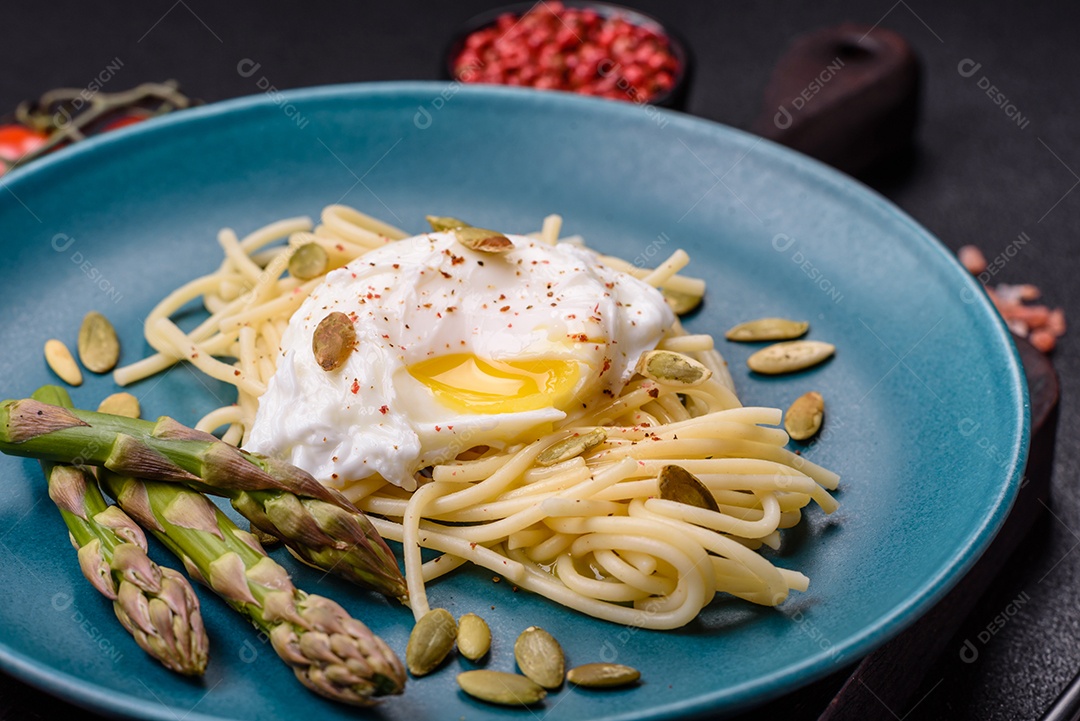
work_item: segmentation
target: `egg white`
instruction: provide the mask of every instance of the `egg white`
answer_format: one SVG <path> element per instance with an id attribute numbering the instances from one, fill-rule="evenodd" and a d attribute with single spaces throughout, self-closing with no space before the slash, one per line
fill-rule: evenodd
<path id="1" fill-rule="evenodd" d="M 417 470 L 453 458 L 470 447 L 485 445 L 499 448 L 525 440 L 567 416 L 567 409 L 590 405 L 621 390 L 641 353 L 654 347 L 676 319 L 657 290 L 631 276 L 602 266 L 593 252 L 565 242 L 553 246 L 523 236 L 510 236 L 515 249 L 500 255 L 465 249 L 451 233 L 431 233 L 393 242 L 331 272 L 292 317 L 282 340 L 277 369 L 261 399 L 246 449 L 282 458 L 308 471 L 325 484 L 339 488 L 375 474 L 407 490 L 415 489 Z M 576 363 L 577 380 L 558 397 L 532 396 L 533 409 L 491 413 L 437 394 L 431 385 L 409 372 L 425 361 L 461 355 L 495 363 Z M 358 345 L 341 367 L 327 373 L 315 362 L 311 342 L 316 325 L 334 310 L 351 316 Z"/>

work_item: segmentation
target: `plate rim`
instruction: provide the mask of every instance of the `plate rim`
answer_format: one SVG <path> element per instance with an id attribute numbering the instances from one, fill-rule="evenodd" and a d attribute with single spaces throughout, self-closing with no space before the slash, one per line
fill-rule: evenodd
<path id="1" fill-rule="evenodd" d="M 967 574 L 996 536 L 1015 501 L 1030 447 L 1030 399 L 1019 353 L 1005 325 L 975 279 L 968 274 L 942 242 L 896 204 L 859 181 L 811 157 L 726 124 L 672 110 L 649 107 L 674 127 L 694 132 L 718 133 L 767 153 L 770 162 L 780 162 L 829 186 L 830 190 L 851 199 L 904 226 L 906 230 L 959 274 L 982 314 L 988 318 L 997 345 L 1003 346 L 1009 384 L 998 386 L 1020 405 L 1019 443 L 1009 450 L 1009 466 L 989 513 L 969 535 L 968 542 L 952 551 L 939 569 L 903 601 L 838 644 L 802 660 L 735 686 L 659 707 L 648 717 L 660 721 L 710 712 L 726 715 L 760 704 L 770 693 L 789 693 L 827 675 L 834 666 L 829 659 L 844 654 L 854 663 L 916 622 Z M 169 133 L 171 129 L 304 102 L 405 96 L 423 93 L 434 98 L 453 83 L 433 81 L 384 81 L 320 85 L 281 91 L 272 97 L 262 92 L 215 102 L 100 135 L 48 155 L 0 177 L 0 185 L 22 205 L 15 189 L 63 165 L 77 166 L 99 152 L 108 153 L 112 145 L 138 142 L 142 136 Z M 0 670 L 31 686 L 63 700 L 97 712 L 166 721 L 173 720 L 173 707 L 129 695 L 114 693 L 92 682 L 53 668 L 15 650 L 0 640 Z M 492 85 L 460 85 L 454 94 L 512 102 L 537 102 L 579 106 L 592 115 L 636 113 L 644 109 L 634 104 L 590 98 L 567 92 L 534 90 Z M 220 721 L 221 717 L 193 711 L 186 716 L 194 721 Z M 609 717 L 610 721 L 647 718 L 638 712 Z"/>

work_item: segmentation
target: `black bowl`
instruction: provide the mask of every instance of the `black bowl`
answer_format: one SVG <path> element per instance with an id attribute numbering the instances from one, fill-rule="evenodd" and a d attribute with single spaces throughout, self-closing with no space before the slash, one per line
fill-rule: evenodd
<path id="1" fill-rule="evenodd" d="M 674 86 L 669 90 L 647 102 L 651 105 L 679 110 L 684 110 L 692 72 L 692 57 L 688 46 L 679 34 L 655 18 L 639 11 L 626 7 L 604 2 L 578 2 L 567 0 L 562 4 L 568 8 L 593 10 L 603 17 L 619 16 L 631 24 L 642 27 L 667 38 L 670 49 L 678 63 Z M 495 24 L 498 17 L 507 13 L 520 16 L 536 6 L 535 2 L 523 2 L 503 6 L 486 11 L 473 17 L 461 25 L 450 40 L 443 55 L 442 79 L 455 80 L 454 61 L 462 50 L 467 37 L 476 31 Z"/>

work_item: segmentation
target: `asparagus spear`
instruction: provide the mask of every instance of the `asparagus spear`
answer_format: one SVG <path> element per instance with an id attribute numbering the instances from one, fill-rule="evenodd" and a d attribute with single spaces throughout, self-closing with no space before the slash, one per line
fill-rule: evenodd
<path id="1" fill-rule="evenodd" d="M 332 699 L 362 706 L 372 705 L 375 697 L 402 693 L 406 678 L 403 666 L 393 651 L 361 622 L 353 618 L 335 601 L 296 589 L 284 568 L 268 556 L 254 536 L 238 527 L 202 494 L 183 486 L 153 481 L 139 481 L 104 469 L 99 473 L 104 487 L 131 516 L 169 547 L 183 562 L 192 576 L 204 583 L 266 634 L 278 655 L 292 667 L 298 679 L 314 692 Z"/>
<path id="2" fill-rule="evenodd" d="M 186 675 L 203 675 L 207 664 L 208 641 L 201 617 L 198 599 L 186 578 L 171 568 L 159 566 L 148 557 L 146 540 L 142 531 L 121 509 L 106 502 L 93 477 L 82 469 L 43 461 L 42 465 L 48 484 L 49 495 L 59 510 L 69 530 L 72 543 L 77 549 L 80 566 L 86 578 L 102 595 L 111 600 L 117 617 L 141 648 L 170 669 Z M 37 399 L 63 405 L 71 404 L 67 392 L 55 386 L 46 386 L 33 395 Z"/>
<path id="3" fill-rule="evenodd" d="M 371 587 L 389 596 L 404 599 L 408 592 L 394 555 L 366 516 L 340 494 L 322 485 L 306 472 L 287 463 L 234 448 L 211 435 L 184 426 L 164 415 L 155 422 L 49 405 L 31 398 L 0 403 L 0 452 L 66 463 L 98 465 L 131 477 L 184 483 L 196 490 L 227 497 L 241 514 L 263 531 L 282 539 L 294 555 L 304 562 Z"/>

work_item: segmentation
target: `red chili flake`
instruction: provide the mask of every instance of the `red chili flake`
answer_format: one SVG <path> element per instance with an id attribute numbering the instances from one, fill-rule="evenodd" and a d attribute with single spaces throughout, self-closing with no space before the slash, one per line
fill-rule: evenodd
<path id="1" fill-rule="evenodd" d="M 441 432 L 441 426 L 439 425 L 435 425 L 434 427 L 436 431 L 437 432 Z"/>
<path id="2" fill-rule="evenodd" d="M 234 370 L 234 376 L 239 376 L 241 375 L 241 371 L 239 370 Z"/>
<path id="3" fill-rule="evenodd" d="M 444 278 L 448 279 L 452 277 L 452 275 L 446 271 L 440 270 L 440 273 Z"/>
<path id="4" fill-rule="evenodd" d="M 510 310 L 510 306 L 508 305 L 500 308 L 500 312 L 507 312 Z"/>
<path id="5" fill-rule="evenodd" d="M 380 406 L 379 411 L 381 414 L 385 415 L 387 414 L 389 409 L 387 405 L 384 405 Z"/>
<path id="6" fill-rule="evenodd" d="M 656 388 L 652 388 L 648 391 L 648 395 L 652 398 L 657 398 L 659 394 L 659 390 Z"/>
<path id="7" fill-rule="evenodd" d="M 354 394 L 358 394 L 360 389 L 360 385 L 357 379 L 354 379 L 350 390 Z"/>
<path id="8" fill-rule="evenodd" d="M 605 358 L 602 369 L 600 375 L 602 375 L 610 369 L 612 364 L 610 358 Z"/>
<path id="9" fill-rule="evenodd" d="M 335 248 L 339 251 L 343 252 L 345 249 L 343 245 L 339 243 L 335 245 Z"/>

